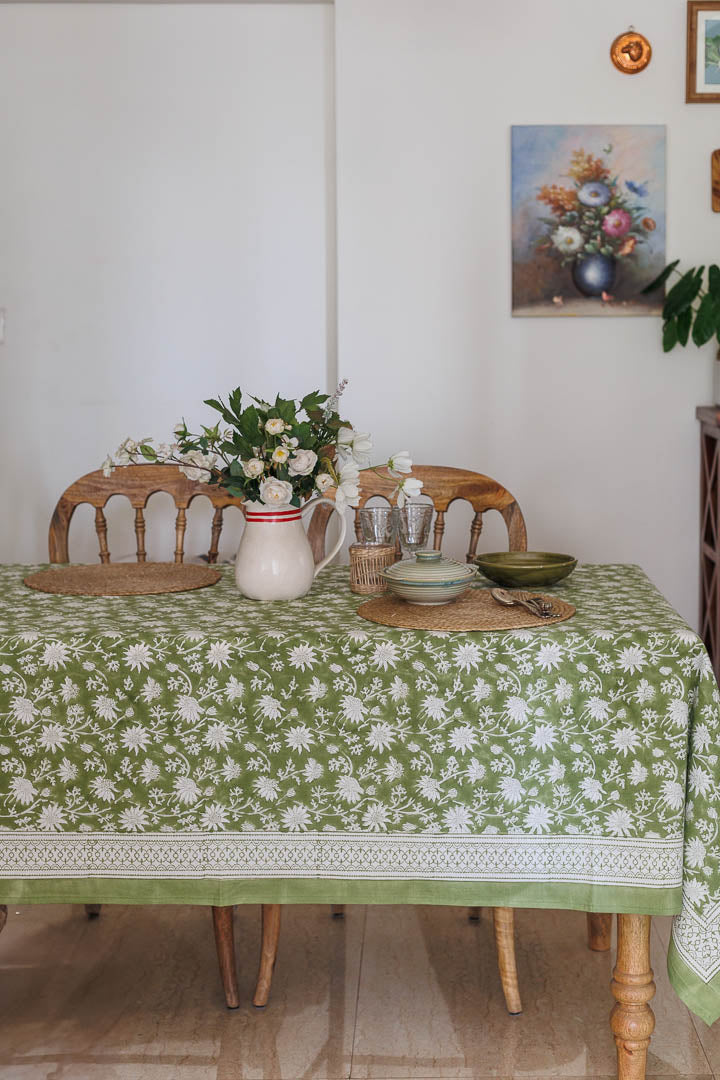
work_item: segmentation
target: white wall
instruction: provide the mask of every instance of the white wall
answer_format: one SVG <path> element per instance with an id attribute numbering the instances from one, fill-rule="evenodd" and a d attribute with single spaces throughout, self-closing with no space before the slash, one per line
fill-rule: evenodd
<path id="1" fill-rule="evenodd" d="M 684 106 L 684 0 L 609 0 L 591 10 L 576 0 L 517 0 L 509 6 L 483 0 L 336 0 L 336 24 L 340 374 L 349 376 L 348 413 L 375 434 L 379 450 L 408 447 L 420 460 L 475 468 L 496 476 L 515 493 L 527 517 L 531 547 L 573 551 L 586 561 L 639 561 L 687 619 L 696 620 L 698 464 L 695 404 L 711 400 L 711 348 L 662 355 L 658 319 L 514 319 L 510 315 L 509 129 L 512 123 L 667 123 L 669 252 L 693 263 L 713 258 L 720 221 L 709 209 L 708 158 L 718 138 L 715 106 Z M 332 8 L 313 5 L 1 5 L 0 14 L 0 120 L 0 306 L 7 309 L 7 341 L 0 349 L 2 496 L 17 509 L 0 517 L 0 560 L 43 559 L 48 515 L 59 492 L 129 432 L 160 434 L 210 392 L 240 383 L 261 392 L 321 385 L 332 353 L 332 261 L 325 256 L 332 243 Z M 624 77 L 609 64 L 609 43 L 630 21 L 651 39 L 655 57 L 645 74 Z M 502 529 L 487 524 L 486 546 L 501 546 Z M 94 544 L 74 556 L 93 558 Z"/>
<path id="2" fill-rule="evenodd" d="M 128 434 L 166 438 L 178 418 L 209 420 L 202 399 L 240 384 L 258 395 L 326 386 L 328 237 L 326 188 L 332 184 L 332 7 L 314 5 L 240 5 L 0 4 L 0 307 L 7 310 L 6 341 L 0 348 L 2 499 L 0 560 L 25 562 L 46 559 L 48 520 L 57 497 L 71 481 L 93 468 Z M 74 527 L 71 558 L 96 558 L 96 540 Z M 129 531 L 112 535 L 113 555 L 134 550 Z M 149 528 L 150 553 L 167 558 L 169 535 L 161 552 Z M 189 537 L 190 552 L 208 540 Z"/>
<path id="3" fill-rule="evenodd" d="M 688 620 L 695 622 L 697 602 L 698 436 L 694 407 L 711 399 L 712 348 L 662 355 L 659 319 L 512 319 L 510 315 L 510 125 L 537 123 L 666 123 L 668 143 L 668 254 L 694 263 L 716 260 L 720 219 L 710 211 L 709 155 L 718 142 L 717 106 L 684 105 L 685 0 L 613 0 L 591 7 L 573 0 L 516 0 L 511 4 L 466 0 L 336 0 L 338 159 L 339 344 L 341 373 L 351 379 L 347 402 L 360 425 L 371 425 L 381 450 L 407 446 L 424 462 L 471 467 L 496 477 L 515 494 L 526 516 L 531 548 L 574 552 L 585 561 L 639 562 Z M 645 73 L 630 77 L 616 71 L 608 58 L 610 42 L 630 21 L 651 40 L 655 56 Z M 499 546 L 502 534 L 496 527 L 486 539 Z"/>

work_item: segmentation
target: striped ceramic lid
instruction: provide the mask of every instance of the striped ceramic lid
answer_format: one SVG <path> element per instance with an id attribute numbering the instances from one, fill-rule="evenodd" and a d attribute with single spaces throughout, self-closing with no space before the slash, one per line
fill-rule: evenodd
<path id="1" fill-rule="evenodd" d="M 444 584 L 453 582 L 468 581 L 476 575 L 477 571 L 475 567 L 442 557 L 441 552 L 433 550 L 417 551 L 414 561 L 406 560 L 396 563 L 384 570 L 383 575 L 389 580 L 400 583 L 415 584 Z"/>

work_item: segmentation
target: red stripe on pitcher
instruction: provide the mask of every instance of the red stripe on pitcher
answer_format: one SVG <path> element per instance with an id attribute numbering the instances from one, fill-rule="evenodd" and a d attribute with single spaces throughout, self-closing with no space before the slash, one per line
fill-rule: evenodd
<path id="1" fill-rule="evenodd" d="M 301 520 L 301 514 L 299 509 L 292 512 L 253 511 L 247 510 L 245 519 L 249 522 L 285 522 Z"/>

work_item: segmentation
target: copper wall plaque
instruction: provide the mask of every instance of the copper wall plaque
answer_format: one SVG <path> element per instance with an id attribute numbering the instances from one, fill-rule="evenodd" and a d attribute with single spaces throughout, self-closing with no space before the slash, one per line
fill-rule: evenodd
<path id="1" fill-rule="evenodd" d="M 617 69 L 626 74 L 632 74 L 637 73 L 645 69 L 649 63 L 652 55 L 652 49 L 650 43 L 643 35 L 631 30 L 620 35 L 613 41 L 610 50 L 610 55 L 613 63 Z"/>

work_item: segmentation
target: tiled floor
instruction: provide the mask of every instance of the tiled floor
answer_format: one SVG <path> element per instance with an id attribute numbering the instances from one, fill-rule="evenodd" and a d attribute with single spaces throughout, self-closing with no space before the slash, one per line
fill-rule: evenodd
<path id="1" fill-rule="evenodd" d="M 517 1018 L 505 1013 L 497 972 L 488 911 L 477 924 L 468 921 L 466 909 L 436 908 L 348 907 L 345 920 L 331 920 L 328 907 L 286 908 L 277 969 L 269 1007 L 262 1013 L 250 1006 L 259 938 L 259 909 L 240 908 L 236 917 L 242 1007 L 235 1012 L 225 1010 L 216 969 L 209 909 L 105 907 L 99 920 L 88 922 L 81 907 L 12 908 L 0 942 L 0 1080 L 193 1080 L 383 1078 L 577 1078 L 614 1076 L 615 1056 L 608 1025 L 612 956 L 586 950 L 584 914 L 563 912 L 517 912 L 518 965 L 525 1012 Z M 650 1077 L 720 1078 L 720 1034 L 692 1017 L 670 989 L 664 967 L 669 919 L 654 922 L 652 950 L 658 993 L 653 1005 L 658 1021 L 647 1068 Z"/>

